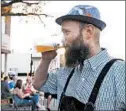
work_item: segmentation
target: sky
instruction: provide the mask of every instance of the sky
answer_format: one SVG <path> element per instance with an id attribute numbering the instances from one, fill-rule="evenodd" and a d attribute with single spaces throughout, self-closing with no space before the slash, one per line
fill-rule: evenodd
<path id="1" fill-rule="evenodd" d="M 39 42 L 40 43 L 44 44 L 45 42 L 46 44 L 53 43 L 60 43 L 63 38 L 63 36 L 61 32 L 61 27 L 59 26 L 55 23 L 55 19 L 60 16 L 67 14 L 73 6 L 81 4 L 91 5 L 96 6 L 99 10 L 101 14 L 101 20 L 103 20 L 107 25 L 107 27 L 101 32 L 101 36 L 100 40 L 101 46 L 102 47 L 106 48 L 110 54 L 112 56 L 125 59 L 125 2 L 123 1 L 51 1 L 43 8 L 44 13 L 46 13 L 54 16 L 53 18 L 51 17 L 45 18 L 44 16 L 42 19 L 46 25 L 46 27 L 43 26 L 43 25 L 37 17 L 36 19 L 38 20 L 34 21 L 30 21 L 29 19 L 29 23 L 25 24 L 25 20 L 21 19 L 24 17 L 14 17 L 12 18 L 11 31 L 11 39 L 10 48 L 15 50 L 14 51 L 17 53 L 26 53 L 30 51 L 30 48 L 33 48 L 34 45 Z M 50 36 L 54 34 L 57 34 L 57 36 Z"/>

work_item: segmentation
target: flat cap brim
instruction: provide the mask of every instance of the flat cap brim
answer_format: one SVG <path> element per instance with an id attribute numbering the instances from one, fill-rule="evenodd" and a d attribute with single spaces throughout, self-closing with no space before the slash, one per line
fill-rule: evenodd
<path id="1" fill-rule="evenodd" d="M 101 30 L 102 31 L 106 26 L 106 24 L 102 21 L 95 18 L 86 16 L 78 15 L 64 15 L 66 16 L 62 16 L 56 19 L 56 23 L 60 25 L 61 25 L 64 20 L 76 20 L 82 22 L 91 24 L 95 26 Z"/>

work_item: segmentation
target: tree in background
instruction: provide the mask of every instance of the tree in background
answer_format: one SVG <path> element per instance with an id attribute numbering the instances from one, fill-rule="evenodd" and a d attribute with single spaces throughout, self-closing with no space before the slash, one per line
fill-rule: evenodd
<path id="1" fill-rule="evenodd" d="M 9 16 L 26 16 L 28 18 L 31 18 L 35 20 L 35 19 L 37 16 L 44 25 L 45 25 L 42 19 L 44 17 L 42 16 L 47 17 L 53 17 L 53 16 L 46 14 L 43 12 L 43 7 L 50 1 L 36 1 L 30 0 L 32 1 L 28 0 L 1 0 L 1 15 L 4 16 L 5 16 L 5 20 L 7 20 Z M 26 22 L 27 24 L 28 20 L 27 18 Z"/>

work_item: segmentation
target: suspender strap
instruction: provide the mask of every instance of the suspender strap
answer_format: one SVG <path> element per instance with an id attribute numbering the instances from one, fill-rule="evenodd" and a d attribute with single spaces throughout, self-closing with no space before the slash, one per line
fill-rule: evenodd
<path id="1" fill-rule="evenodd" d="M 88 102 L 90 102 L 94 104 L 96 100 L 100 87 L 102 82 L 103 82 L 104 78 L 112 65 L 116 60 L 122 60 L 120 59 L 113 59 L 109 61 L 104 67 L 98 77 L 96 81 L 93 89 L 89 98 Z"/>
<path id="2" fill-rule="evenodd" d="M 69 76 L 68 77 L 65 85 L 62 93 L 61 94 L 60 100 L 59 103 L 58 111 L 59 111 L 60 106 L 61 104 L 62 98 L 65 93 L 69 82 L 71 77 L 72 77 L 72 76 L 74 72 L 75 68 L 73 68 L 72 71 L 71 71 Z"/>
<path id="3" fill-rule="evenodd" d="M 73 68 L 68 78 L 64 88 L 63 91 L 63 93 L 65 93 L 69 82 L 74 72 L 75 68 Z"/>

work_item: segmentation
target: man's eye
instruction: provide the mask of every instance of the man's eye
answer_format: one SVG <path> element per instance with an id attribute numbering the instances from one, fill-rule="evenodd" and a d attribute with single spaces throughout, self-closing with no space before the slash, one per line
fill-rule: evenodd
<path id="1" fill-rule="evenodd" d="M 65 35 L 69 34 L 69 31 L 64 31 L 64 34 L 67 34 Z"/>

